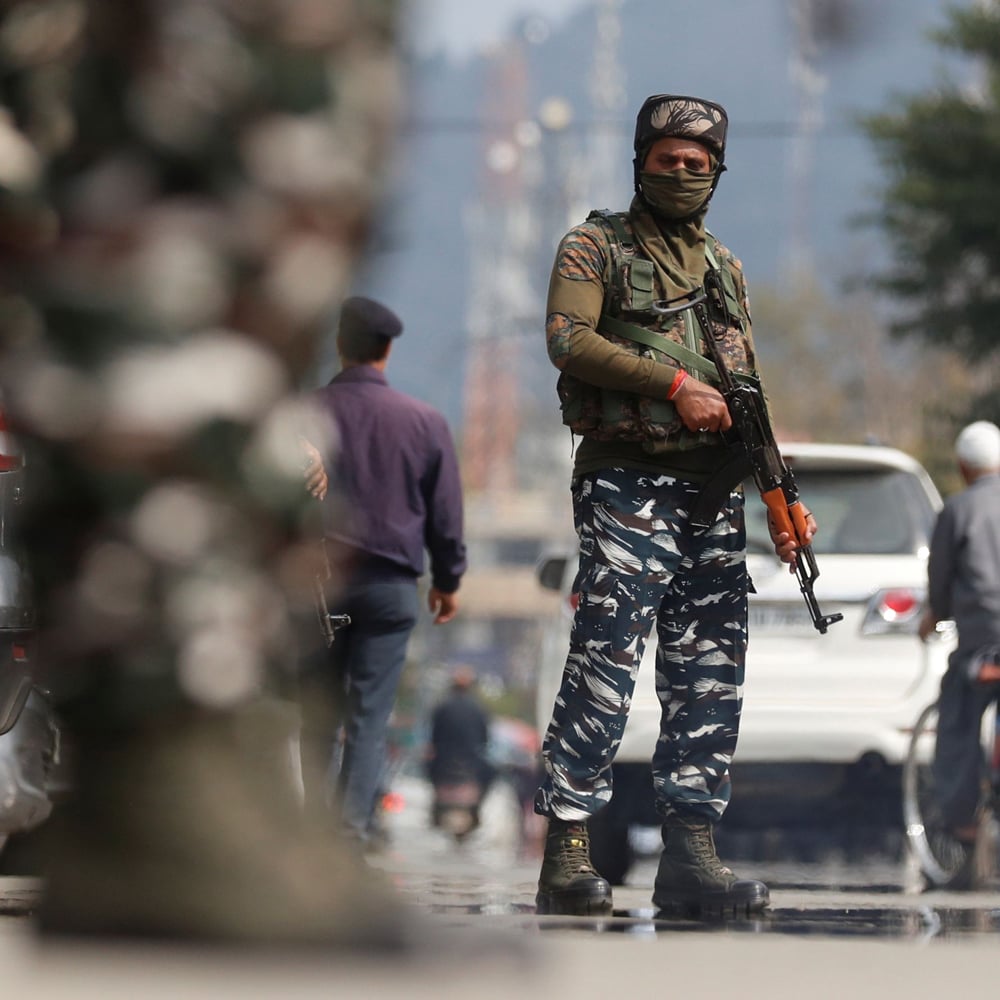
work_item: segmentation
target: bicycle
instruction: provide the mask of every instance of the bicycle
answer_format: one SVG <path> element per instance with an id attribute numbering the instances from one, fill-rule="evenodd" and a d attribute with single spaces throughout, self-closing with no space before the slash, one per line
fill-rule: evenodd
<path id="1" fill-rule="evenodd" d="M 964 875 L 971 875 L 972 885 L 981 885 L 995 877 L 1000 866 L 1000 715 L 995 698 L 984 713 L 981 728 L 983 755 L 978 831 L 975 846 L 957 840 L 942 823 L 939 816 L 931 764 L 934 752 L 937 726 L 937 703 L 932 703 L 923 710 L 913 728 L 903 770 L 903 810 L 907 845 L 916 860 L 929 888 L 959 888 Z"/>

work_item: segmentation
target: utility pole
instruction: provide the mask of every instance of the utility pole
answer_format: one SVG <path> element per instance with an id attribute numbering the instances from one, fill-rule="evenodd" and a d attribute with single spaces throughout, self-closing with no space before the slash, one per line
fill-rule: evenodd
<path id="1" fill-rule="evenodd" d="M 824 125 L 824 100 L 829 82 L 827 73 L 821 68 L 821 57 L 837 50 L 848 50 L 863 33 L 865 21 L 873 16 L 873 9 L 857 0 L 787 0 L 792 30 L 792 42 L 789 59 L 789 74 L 796 99 L 796 127 L 789 164 L 789 184 L 791 212 L 785 258 L 779 262 L 783 278 L 790 283 L 803 274 L 811 273 L 815 269 L 814 243 L 811 235 L 812 197 L 818 137 Z"/>
<path id="2" fill-rule="evenodd" d="M 815 26 L 816 0 L 788 0 L 793 32 L 793 40 L 789 61 L 789 72 L 796 99 L 796 126 L 789 163 L 790 218 L 786 252 L 780 267 L 784 280 L 790 284 L 800 275 L 812 273 L 814 263 L 812 241 L 809 234 L 812 202 L 810 188 L 813 177 L 816 137 L 823 120 L 822 100 L 827 86 L 827 78 L 817 67 L 818 44 Z"/>
<path id="3" fill-rule="evenodd" d="M 587 138 L 588 154 L 585 159 L 588 175 L 586 188 L 591 208 L 612 206 L 621 198 L 620 179 L 623 154 L 620 134 L 615 125 L 625 112 L 627 99 L 625 74 L 620 55 L 622 30 L 620 13 L 624 0 L 598 0 L 596 7 L 595 41 L 588 89 L 594 125 Z"/>

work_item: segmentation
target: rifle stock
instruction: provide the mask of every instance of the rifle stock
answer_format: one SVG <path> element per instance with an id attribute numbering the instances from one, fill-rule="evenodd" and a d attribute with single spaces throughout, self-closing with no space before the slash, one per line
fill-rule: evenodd
<path id="1" fill-rule="evenodd" d="M 337 630 L 351 624 L 351 618 L 345 614 L 332 614 L 329 610 L 326 598 L 326 589 L 332 574 L 325 547 L 321 541 L 320 546 L 319 567 L 312 577 L 311 581 L 314 606 L 316 611 L 321 634 L 327 647 L 331 647 L 334 643 Z"/>
<path id="2" fill-rule="evenodd" d="M 823 615 L 814 594 L 814 584 L 819 572 L 812 546 L 807 540 L 807 515 L 792 473 L 785 463 L 775 440 L 761 387 L 756 379 L 742 377 L 738 380 L 726 366 L 718 345 L 709 309 L 720 311 L 719 324 L 726 329 L 730 321 L 718 271 L 710 268 L 706 271 L 704 288 L 686 295 L 681 305 L 654 304 L 654 311 L 668 316 L 691 308 L 701 330 L 710 357 L 718 372 L 721 392 L 729 410 L 738 443 L 745 449 L 757 488 L 777 531 L 788 533 L 798 544 L 794 571 L 814 627 L 823 635 L 829 626 L 844 619 L 841 613 Z"/>

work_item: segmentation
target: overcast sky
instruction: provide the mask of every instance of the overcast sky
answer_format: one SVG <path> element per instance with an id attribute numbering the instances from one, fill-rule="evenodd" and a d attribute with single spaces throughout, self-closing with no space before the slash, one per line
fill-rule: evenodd
<path id="1" fill-rule="evenodd" d="M 589 5 L 593 0 L 484 0 L 408 0 L 409 33 L 419 54 L 424 55 L 443 50 L 447 55 L 457 58 L 464 58 L 489 46 L 507 35 L 511 26 L 518 18 L 528 15 L 540 14 L 551 24 L 557 23 L 576 10 Z"/>

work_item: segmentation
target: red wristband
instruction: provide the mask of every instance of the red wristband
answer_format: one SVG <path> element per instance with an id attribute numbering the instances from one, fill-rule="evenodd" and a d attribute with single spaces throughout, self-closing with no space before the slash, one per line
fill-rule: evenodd
<path id="1" fill-rule="evenodd" d="M 679 369 L 667 393 L 667 400 L 672 400 L 688 377 L 688 373 L 683 369 Z"/>

